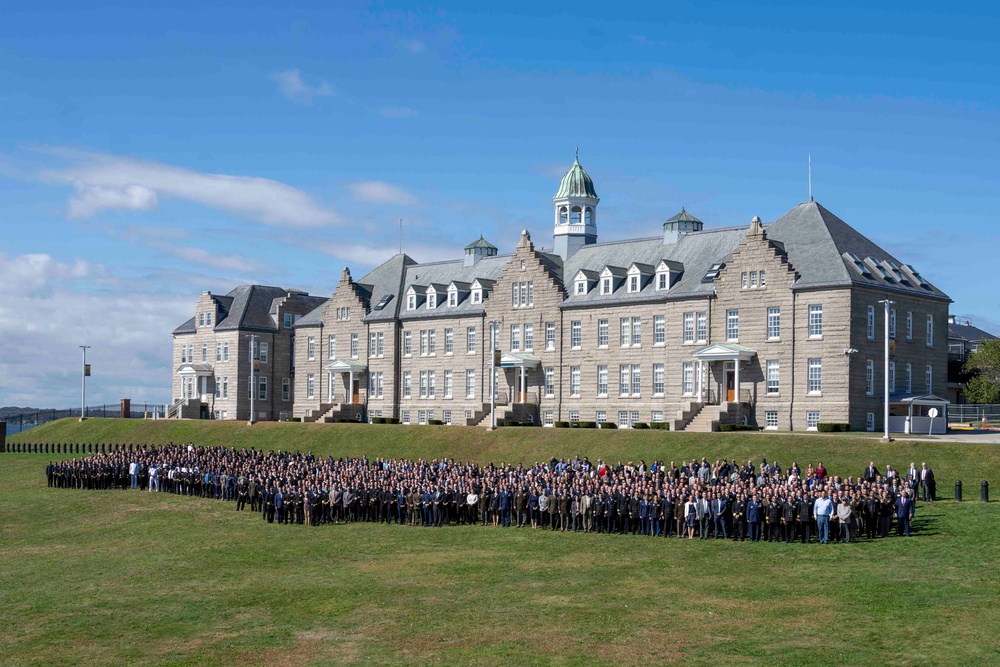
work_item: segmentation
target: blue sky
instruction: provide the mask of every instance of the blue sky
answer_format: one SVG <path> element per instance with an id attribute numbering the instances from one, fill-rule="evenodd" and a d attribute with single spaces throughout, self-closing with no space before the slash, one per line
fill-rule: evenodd
<path id="1" fill-rule="evenodd" d="M 472 11 L 473 3 L 425 5 L 418 9 L 392 3 L 269 4 L 172 2 L 161 7 L 39 2 L 25 8 L 4 7 L 0 31 L 0 278 L 0 404 L 69 405 L 78 402 L 79 344 L 90 343 L 95 375 L 88 387 L 95 402 L 168 400 L 170 331 L 188 317 L 202 289 L 223 292 L 242 282 L 263 282 L 329 294 L 345 264 L 358 276 L 397 250 L 397 220 L 404 218 L 404 249 L 420 261 L 452 257 L 480 234 L 508 251 L 527 227 L 539 245 L 551 245 L 551 196 L 576 147 L 602 198 L 599 235 L 603 239 L 650 235 L 683 206 L 711 225 L 747 224 L 755 214 L 772 221 L 807 197 L 806 159 L 812 152 L 815 199 L 935 282 L 955 300 L 951 311 L 1000 333 L 1000 281 L 993 270 L 1000 237 L 996 222 L 1000 145 L 998 11 L 988 6 L 852 5 L 658 3 L 645 5 L 507 3 L 491 12 Z"/>

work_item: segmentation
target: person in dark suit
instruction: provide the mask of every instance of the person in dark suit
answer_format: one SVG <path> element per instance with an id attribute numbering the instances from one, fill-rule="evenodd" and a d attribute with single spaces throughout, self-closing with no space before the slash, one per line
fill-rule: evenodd
<path id="1" fill-rule="evenodd" d="M 811 538 L 812 527 L 813 501 L 812 497 L 807 493 L 799 498 L 798 517 L 798 527 L 800 538 L 802 543 L 808 543 Z"/>
<path id="2" fill-rule="evenodd" d="M 744 495 L 740 495 L 732 504 L 732 517 L 734 538 L 744 542 L 746 535 L 746 523 L 745 519 L 746 505 L 746 500 Z"/>
<path id="3" fill-rule="evenodd" d="M 895 506 L 897 522 L 897 534 L 909 537 L 911 534 L 910 527 L 914 512 L 913 501 L 906 492 L 896 499 Z"/>
<path id="4" fill-rule="evenodd" d="M 866 468 L 863 476 L 863 480 L 867 482 L 874 482 L 879 475 L 878 469 L 872 460 L 867 468 Z"/>
<path id="5" fill-rule="evenodd" d="M 936 489 L 933 470 L 923 461 L 919 474 L 921 496 L 923 501 L 933 501 L 936 496 Z"/>
<path id="6" fill-rule="evenodd" d="M 762 511 L 762 506 L 755 493 L 747 503 L 746 508 L 746 514 L 750 532 L 750 541 L 755 542 L 760 541 Z"/>
<path id="7" fill-rule="evenodd" d="M 728 534 L 726 522 L 726 513 L 728 509 L 728 504 L 727 500 L 724 496 L 720 495 L 713 500 L 711 504 L 711 512 L 714 524 L 714 538 L 718 539 L 721 531 L 723 539 L 728 539 Z"/>

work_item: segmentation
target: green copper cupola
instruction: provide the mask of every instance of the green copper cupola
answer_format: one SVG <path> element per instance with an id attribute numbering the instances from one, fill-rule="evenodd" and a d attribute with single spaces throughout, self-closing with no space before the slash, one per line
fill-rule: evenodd
<path id="1" fill-rule="evenodd" d="M 554 247 L 555 253 L 566 259 L 582 246 L 597 243 L 596 208 L 600 200 L 596 192 L 592 179 L 579 163 L 578 152 L 576 158 L 570 168 L 562 178 L 553 200 L 555 217 L 554 224 Z"/>

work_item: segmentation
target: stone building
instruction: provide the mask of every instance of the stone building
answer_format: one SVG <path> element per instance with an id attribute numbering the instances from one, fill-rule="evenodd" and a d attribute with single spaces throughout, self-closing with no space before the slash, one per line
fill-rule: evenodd
<path id="1" fill-rule="evenodd" d="M 769 225 L 755 218 L 747 226 L 711 228 L 685 210 L 665 221 L 662 236 L 598 243 L 598 196 L 592 180 L 576 159 L 553 197 L 553 250 L 540 249 L 526 229 L 509 255 L 481 238 L 467 246 L 460 260 L 422 264 L 401 253 L 355 281 L 346 267 L 332 297 L 294 323 L 294 415 L 308 421 L 394 417 L 411 424 L 440 420 L 450 424 L 483 425 L 491 422 L 491 340 L 497 353 L 496 419 L 553 425 L 557 422 L 612 422 L 621 427 L 665 421 L 674 429 L 712 430 L 725 423 L 745 423 L 773 430 L 814 430 L 820 422 L 849 423 L 854 430 L 881 430 L 885 333 L 884 300 L 890 299 L 890 405 L 896 414 L 916 398 L 944 394 L 947 381 L 947 324 L 950 299 L 911 266 L 900 262 L 816 202 L 803 202 Z"/>
<path id="2" fill-rule="evenodd" d="M 237 287 L 224 296 L 204 291 L 195 308 L 195 315 L 173 331 L 173 354 L 172 403 L 167 409 L 166 416 L 197 419 L 248 419 L 250 415 L 250 392 L 254 391 L 254 419 L 270 420 L 291 416 L 293 405 L 293 325 L 303 316 L 315 310 L 325 299 L 299 291 L 260 285 L 245 285 Z M 253 380 L 251 382 L 251 349 L 252 345 L 254 362 Z"/>

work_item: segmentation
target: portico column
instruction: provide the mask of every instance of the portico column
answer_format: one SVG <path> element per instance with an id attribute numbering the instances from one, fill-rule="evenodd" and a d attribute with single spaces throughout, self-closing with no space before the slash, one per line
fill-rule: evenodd
<path id="1" fill-rule="evenodd" d="M 521 369 L 520 395 L 521 403 L 526 403 L 526 398 L 525 394 L 526 392 L 526 377 L 525 366 L 522 364 Z"/>
<path id="2" fill-rule="evenodd" d="M 735 362 L 735 376 L 734 380 L 735 386 L 734 396 L 736 401 L 739 406 L 740 402 L 740 361 L 738 357 Z"/>
<path id="3" fill-rule="evenodd" d="M 703 363 L 701 359 L 696 360 L 697 375 L 696 386 L 698 401 L 700 402 L 704 402 L 703 387 Z"/>
<path id="4" fill-rule="evenodd" d="M 345 403 L 353 404 L 354 374 L 353 370 L 349 374 L 349 383 L 348 396 Z"/>

